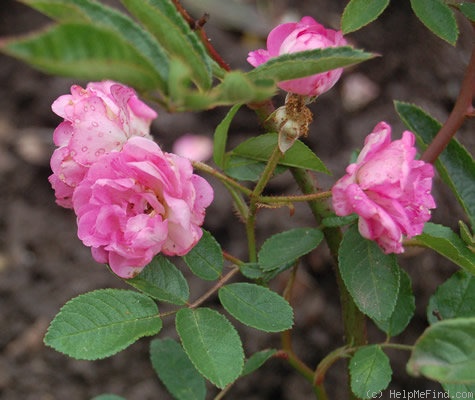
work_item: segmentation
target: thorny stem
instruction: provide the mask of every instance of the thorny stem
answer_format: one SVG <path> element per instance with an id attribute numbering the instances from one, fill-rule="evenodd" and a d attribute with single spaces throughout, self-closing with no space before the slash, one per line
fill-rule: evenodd
<path id="1" fill-rule="evenodd" d="M 463 79 L 458 97 L 451 113 L 446 121 L 438 133 L 422 155 L 421 159 L 426 162 L 433 163 L 447 146 L 452 138 L 461 126 L 467 116 L 474 112 L 472 103 L 475 92 L 475 44 L 472 49 L 471 57 Z"/>
<path id="2" fill-rule="evenodd" d="M 231 69 L 229 65 L 225 62 L 216 50 L 212 44 L 203 27 L 207 21 L 210 15 L 205 14 L 198 20 L 193 19 L 181 4 L 179 0 L 172 0 L 174 5 L 177 10 L 183 17 L 189 25 L 191 29 L 197 31 L 199 35 L 202 42 L 207 50 L 209 54 L 216 62 L 220 67 L 226 71 L 230 71 Z"/>

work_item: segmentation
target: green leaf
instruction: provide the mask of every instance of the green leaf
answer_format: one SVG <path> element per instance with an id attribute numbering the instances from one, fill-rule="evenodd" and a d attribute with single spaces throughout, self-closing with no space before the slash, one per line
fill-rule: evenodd
<path id="1" fill-rule="evenodd" d="M 475 317 L 475 276 L 461 269 L 449 278 L 446 282 L 439 286 L 435 294 L 430 299 L 427 311 L 427 315 L 428 321 L 432 324 L 438 322 L 438 317 L 444 320 L 449 319 L 463 317 Z"/>
<path id="2" fill-rule="evenodd" d="M 386 389 L 391 379 L 392 373 L 388 357 L 382 350 L 380 346 L 376 345 L 370 345 L 359 348 L 352 357 L 349 366 L 352 392 L 359 398 L 365 399 L 372 398 L 369 394 L 381 392 Z"/>
<path id="3" fill-rule="evenodd" d="M 244 354 L 240 338 L 231 323 L 221 314 L 216 311 L 206 308 L 190 309 L 186 308 L 178 311 L 176 318 L 176 328 L 182 342 L 184 350 L 198 371 L 206 378 L 219 388 L 223 388 L 237 379 L 242 372 L 244 360 Z"/>
<path id="4" fill-rule="evenodd" d="M 300 257 L 310 252 L 316 248 L 323 239 L 323 234 L 320 230 L 312 228 L 296 228 L 272 236 L 265 241 L 258 254 L 258 262 L 264 271 L 270 271 L 279 267 L 284 264 L 292 263 Z"/>
<path id="5" fill-rule="evenodd" d="M 391 318 L 397 302 L 400 284 L 400 273 L 395 254 L 385 255 L 375 242 L 365 239 L 359 234 L 357 226 L 352 226 L 344 235 L 339 251 L 339 266 L 341 275 L 345 284 L 355 303 L 362 312 L 374 320 L 381 321 Z"/>
<path id="6" fill-rule="evenodd" d="M 466 2 L 467 3 L 463 3 L 459 4 L 459 8 L 460 10 L 469 20 L 474 21 L 475 21 L 475 4 Z"/>
<path id="7" fill-rule="evenodd" d="M 99 25 L 114 31 L 124 40 L 126 41 L 140 53 L 154 69 L 160 77 L 161 83 L 160 88 L 163 92 L 166 88 L 165 83 L 168 77 L 168 58 L 165 52 L 149 33 L 129 17 L 115 9 L 91 0 L 54 0 L 22 0 L 28 5 L 35 8 L 56 20 L 60 22 L 86 22 L 92 25 Z"/>
<path id="8" fill-rule="evenodd" d="M 264 350 L 254 353 L 250 358 L 246 360 L 241 376 L 248 375 L 253 372 L 259 368 L 269 359 L 278 352 L 274 349 L 270 349 L 268 350 Z"/>
<path id="9" fill-rule="evenodd" d="M 229 129 L 232 121 L 240 108 L 242 104 L 235 104 L 229 111 L 225 117 L 221 122 L 216 128 L 214 135 L 213 159 L 218 167 L 223 168 L 224 164 L 224 158 Z"/>
<path id="10" fill-rule="evenodd" d="M 195 247 L 183 257 L 184 260 L 192 272 L 197 276 L 205 280 L 214 280 L 220 277 L 224 265 L 224 261 L 221 248 L 219 244 L 213 236 L 207 231 L 203 230 L 203 235 L 201 239 Z"/>
<path id="11" fill-rule="evenodd" d="M 374 55 L 360 50 L 349 47 L 337 47 L 333 48 L 329 48 L 298 52 L 279 56 L 271 59 L 265 63 L 245 74 L 253 81 L 264 79 L 271 79 L 276 82 L 308 76 L 334 69 L 351 65 L 362 62 L 374 57 Z"/>
<path id="12" fill-rule="evenodd" d="M 164 339 L 156 339 L 151 342 L 150 347 L 150 354 L 152 365 L 158 376 L 165 386 L 175 399 L 180 400 L 204 400 L 206 396 L 206 390 L 205 381 L 193 365 L 180 344 L 170 338 Z"/>
<path id="13" fill-rule="evenodd" d="M 351 0 L 345 8 L 342 17 L 342 32 L 345 34 L 355 31 L 375 20 L 379 17 L 389 4 L 389 0 Z"/>
<path id="14" fill-rule="evenodd" d="M 442 384 L 443 387 L 446 392 L 451 396 L 453 396 L 449 398 L 456 398 L 456 393 L 459 393 L 458 397 L 463 396 L 466 398 L 474 398 L 475 392 L 475 384 L 468 385 L 462 384 Z"/>
<path id="15" fill-rule="evenodd" d="M 412 375 L 418 376 L 422 375 L 428 378 L 444 383 L 467 384 L 475 384 L 475 318 L 471 318 L 459 318 L 446 320 L 435 323 L 425 330 L 416 342 L 407 366 L 408 372 Z"/>
<path id="16" fill-rule="evenodd" d="M 114 354 L 124 349 L 141 337 L 153 335 L 159 332 L 162 326 L 157 307 L 153 300 L 149 297 L 133 291 L 114 289 L 101 289 L 81 295 L 67 302 L 53 320 L 50 325 L 45 337 L 45 343 L 56 350 L 77 359 L 91 360 L 104 358 Z"/>
<path id="17" fill-rule="evenodd" d="M 197 38 L 195 34 L 177 10 L 171 1 L 165 0 L 153 1 L 155 0 L 120 0 L 127 8 L 150 32 L 168 53 L 178 58 L 187 65 L 192 73 L 193 79 L 197 86 L 202 89 L 209 89 L 211 86 L 211 64 L 202 44 Z"/>
<path id="18" fill-rule="evenodd" d="M 442 0 L 411 0 L 411 5 L 414 12 L 424 25 L 436 35 L 451 44 L 455 45 L 459 33 L 455 17 L 449 6 Z"/>
<path id="19" fill-rule="evenodd" d="M 441 178 L 452 190 L 469 217 L 472 227 L 475 227 L 475 162 L 470 154 L 456 139 L 452 139 L 448 146 L 441 154 L 435 164 Z M 396 110 L 408 129 L 415 133 L 419 143 L 423 149 L 431 142 L 441 128 L 441 124 L 415 105 L 401 102 L 395 102 Z"/>
<path id="20" fill-rule="evenodd" d="M 463 240 L 449 228 L 441 225 L 430 223 L 426 223 L 422 234 L 415 237 L 413 239 L 416 244 L 420 244 L 437 252 L 472 274 L 475 274 L 475 254 L 469 250 Z"/>
<path id="21" fill-rule="evenodd" d="M 263 162 L 267 161 L 277 145 L 278 141 L 278 133 L 269 133 L 251 138 L 238 145 L 230 154 L 231 158 L 236 156 L 242 159 L 248 159 L 253 162 L 258 161 Z M 330 174 L 328 170 L 320 159 L 316 156 L 314 152 L 301 141 L 296 141 L 294 144 L 281 158 L 278 165 L 288 167 L 293 167 L 306 169 Z M 229 159 L 227 163 L 231 162 Z"/>
<path id="22" fill-rule="evenodd" d="M 184 305 L 187 301 L 189 297 L 189 288 L 186 280 L 181 272 L 164 256 L 158 255 L 152 261 L 139 275 L 131 279 L 123 280 L 127 283 L 155 299 L 180 305 Z"/>
<path id="23" fill-rule="evenodd" d="M 224 286 L 220 289 L 218 293 L 220 301 L 223 306 L 231 315 L 242 323 L 254 328 L 267 332 L 280 332 L 291 328 L 293 324 L 293 312 L 292 308 L 284 298 L 267 288 L 255 284 L 247 283 L 235 283 Z"/>
<path id="24" fill-rule="evenodd" d="M 98 396 L 96 396 L 90 400 L 126 400 L 125 398 L 114 394 L 102 394 Z"/>
<path id="25" fill-rule="evenodd" d="M 339 227 L 348 225 L 356 221 L 359 217 L 357 214 L 353 213 L 352 214 L 345 216 L 342 217 L 334 215 L 328 217 L 324 217 L 322 220 L 322 224 L 326 227 Z"/>
<path id="26" fill-rule="evenodd" d="M 90 80 L 113 79 L 132 86 L 140 90 L 149 90 L 160 87 L 164 84 L 152 65 L 131 45 L 117 33 L 107 28 L 85 24 L 65 23 L 67 24 L 56 25 L 36 35 L 17 39 L 7 39 L 0 44 L 1 51 L 20 59 L 43 71 L 48 73 Z"/>
<path id="27" fill-rule="evenodd" d="M 390 336 L 395 336 L 404 331 L 414 314 L 415 308 L 415 298 L 413 294 L 409 275 L 402 268 L 400 271 L 400 286 L 395 307 L 389 319 L 380 321 L 375 320 L 376 325 Z"/>

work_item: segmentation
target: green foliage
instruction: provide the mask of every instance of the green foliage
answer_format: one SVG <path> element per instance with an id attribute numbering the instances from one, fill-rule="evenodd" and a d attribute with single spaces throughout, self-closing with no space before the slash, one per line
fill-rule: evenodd
<path id="1" fill-rule="evenodd" d="M 182 347 L 172 339 L 168 338 L 166 339 L 156 339 L 151 342 L 150 347 L 150 356 L 153 367 L 160 379 L 176 400 L 204 400 L 206 396 L 206 388 L 204 378 L 200 375 L 191 362 Z"/>
<path id="2" fill-rule="evenodd" d="M 468 249 L 466 245 L 458 235 L 453 232 L 450 228 L 441 225 L 430 223 L 426 223 L 422 234 L 415 237 L 414 240 L 418 243 L 432 249 L 471 273 L 475 275 L 475 254 Z"/>
<path id="3" fill-rule="evenodd" d="M 183 257 L 184 260 L 192 272 L 197 276 L 205 280 L 214 280 L 220 277 L 224 265 L 224 261 L 222 253 L 221 247 L 214 237 L 207 231 L 203 230 L 203 235 L 201 239 L 195 247 Z"/>
<path id="4" fill-rule="evenodd" d="M 295 262 L 300 257 L 315 249 L 319 244 L 323 238 L 323 234 L 320 230 L 312 228 L 296 228 L 272 236 L 265 241 L 258 254 L 258 260 L 259 264 L 264 271 L 270 271 L 279 268 L 280 266 Z"/>
<path id="5" fill-rule="evenodd" d="M 398 298 L 400 283 L 400 271 L 394 254 L 386 255 L 375 242 L 367 240 L 360 235 L 356 226 L 352 226 L 344 235 L 339 251 L 339 267 L 342 278 L 355 303 L 362 312 L 374 320 L 381 321 L 389 320 L 393 315 Z"/>
<path id="6" fill-rule="evenodd" d="M 438 172 L 443 181 L 450 187 L 467 214 L 473 227 L 475 227 L 475 161 L 471 155 L 456 139 L 452 139 L 448 146 L 441 154 L 435 164 Z M 404 123 L 417 137 L 419 145 L 424 148 L 431 142 L 441 128 L 441 124 L 415 105 L 401 102 L 395 102 L 396 110 Z"/>
<path id="7" fill-rule="evenodd" d="M 151 298 L 142 294 L 132 291 L 115 289 L 103 289 L 86 293 L 70 300 L 63 306 L 51 323 L 45 337 L 45 343 L 56 350 L 77 359 L 92 360 L 108 357 L 124 349 L 141 337 L 153 335 L 161 330 L 162 322 L 158 314 L 158 308 Z"/>
<path id="8" fill-rule="evenodd" d="M 291 307 L 285 299 L 267 288 L 255 284 L 247 283 L 234 283 L 225 286 L 220 289 L 218 294 L 222 305 L 231 315 L 244 324 L 263 331 L 270 332 L 279 332 L 291 328 L 293 323 L 293 312 Z"/>
<path id="9" fill-rule="evenodd" d="M 346 34 L 357 30 L 365 26 L 379 17 L 389 4 L 389 0 L 351 0 L 347 5 L 344 10 L 341 24 L 343 33 Z"/>
<path id="10" fill-rule="evenodd" d="M 455 17 L 449 6 L 442 0 L 411 0 L 411 5 L 414 12 L 424 25 L 433 32 L 433 33 L 449 43 L 455 45 L 459 33 Z"/>
<path id="11" fill-rule="evenodd" d="M 198 371 L 206 378 L 219 388 L 223 388 L 238 378 L 242 372 L 244 361 L 244 355 L 241 341 L 234 327 L 222 314 L 208 308 L 189 309 L 189 308 L 179 310 L 176 316 L 176 328 L 182 342 L 184 350 Z"/>
<path id="12" fill-rule="evenodd" d="M 460 11 L 470 20 L 473 21 L 475 21 L 475 4 L 473 3 L 466 2 L 459 4 L 459 6 Z"/>
<path id="13" fill-rule="evenodd" d="M 329 48 L 312 50 L 282 55 L 274 58 L 247 73 L 247 76 L 254 81 L 264 79 L 271 79 L 276 82 L 308 76 L 334 69 L 351 65 L 362 62 L 374 57 L 372 54 L 348 47 L 338 47 L 334 48 Z"/>
<path id="14" fill-rule="evenodd" d="M 435 323 L 425 330 L 416 342 L 407 366 L 408 372 L 413 375 L 418 376 L 422 375 L 428 378 L 444 383 L 467 384 L 475 384 L 475 318 L 458 318 L 446 320 Z"/>
<path id="15" fill-rule="evenodd" d="M 159 88 L 163 86 L 162 79 L 153 66 L 139 51 L 115 31 L 95 25 L 76 23 L 65 23 L 60 25 L 56 25 L 34 36 L 17 39 L 5 40 L 2 45 L 2 51 L 20 59 L 48 73 L 91 80 L 112 79 L 128 84 L 142 90 L 153 88 Z"/>
<path id="16" fill-rule="evenodd" d="M 400 269 L 400 285 L 395 307 L 391 315 L 388 319 L 379 321 L 373 320 L 380 329 L 387 333 L 388 336 L 395 336 L 404 331 L 414 314 L 415 308 L 415 298 L 413 293 L 409 275 L 404 270 Z"/>
<path id="17" fill-rule="evenodd" d="M 184 305 L 187 301 L 189 297 L 189 289 L 188 284 L 182 273 L 164 256 L 158 255 L 152 261 L 139 275 L 131 279 L 124 280 L 125 282 L 155 299 L 180 305 Z"/>
<path id="18" fill-rule="evenodd" d="M 224 119 L 220 123 L 216 128 L 214 136 L 213 159 L 217 166 L 222 168 L 224 167 L 226 146 L 227 143 L 228 133 L 231 123 L 242 104 L 237 104 L 232 107 L 229 111 Z"/>
<path id="19" fill-rule="evenodd" d="M 444 320 L 463 317 L 475 317 L 475 276 L 462 270 L 460 270 L 453 275 L 444 283 L 438 287 L 436 292 L 430 299 L 427 311 L 427 315 L 428 321 L 432 324 L 438 322 L 440 318 Z"/>
<path id="20" fill-rule="evenodd" d="M 278 133 L 266 133 L 249 139 L 240 144 L 234 149 L 226 155 L 224 167 L 226 173 L 234 178 L 242 180 L 257 180 L 265 167 L 267 161 L 277 145 L 278 141 Z M 282 167 L 295 167 L 326 173 L 330 173 L 323 163 L 310 148 L 300 141 L 296 141 L 292 147 L 283 155 L 279 161 L 278 165 Z"/>
<path id="21" fill-rule="evenodd" d="M 360 398 L 364 399 L 373 398 L 370 394 L 380 392 L 386 388 L 391 380 L 392 372 L 388 358 L 379 345 L 369 345 L 358 349 L 352 357 L 349 366 L 351 381 L 351 388 L 354 394 Z"/>
<path id="22" fill-rule="evenodd" d="M 250 358 L 246 360 L 241 376 L 244 376 L 250 374 L 262 366 L 269 359 L 276 354 L 276 350 L 272 349 L 264 350 L 254 353 Z"/>

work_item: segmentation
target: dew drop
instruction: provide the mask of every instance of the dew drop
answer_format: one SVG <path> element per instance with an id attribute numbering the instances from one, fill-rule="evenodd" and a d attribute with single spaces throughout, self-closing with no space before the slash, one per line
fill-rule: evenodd
<path id="1" fill-rule="evenodd" d="M 88 147 L 87 146 L 83 146 L 81 149 L 82 152 L 84 152 L 88 151 Z"/>
<path id="2" fill-rule="evenodd" d="M 95 111 L 95 106 L 91 105 L 90 107 L 91 111 Z"/>
<path id="3" fill-rule="evenodd" d="M 71 149 L 70 154 L 71 156 L 75 156 L 77 154 L 76 151 L 72 150 Z"/>
<path id="4" fill-rule="evenodd" d="M 95 154 L 97 157 L 104 154 L 105 153 L 105 149 L 103 148 L 98 149 L 95 153 Z"/>
<path id="5" fill-rule="evenodd" d="M 93 121 L 91 125 L 94 127 L 98 127 L 99 126 L 98 122 L 94 121 Z"/>
<path id="6" fill-rule="evenodd" d="M 88 107 L 85 105 L 83 108 L 84 112 L 87 112 L 88 111 Z"/>

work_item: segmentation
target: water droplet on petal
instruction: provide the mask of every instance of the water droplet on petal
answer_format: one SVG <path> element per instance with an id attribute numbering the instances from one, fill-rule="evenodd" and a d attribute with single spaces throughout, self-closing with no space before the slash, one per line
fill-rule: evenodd
<path id="1" fill-rule="evenodd" d="M 76 155 L 76 151 L 72 150 L 71 149 L 70 154 L 71 156 L 75 156 Z"/>
<path id="2" fill-rule="evenodd" d="M 98 127 L 99 124 L 97 123 L 99 122 L 93 121 L 91 125 L 94 127 Z"/>
<path id="3" fill-rule="evenodd" d="M 91 111 L 95 111 L 95 106 L 91 105 L 90 107 Z"/>
<path id="4" fill-rule="evenodd" d="M 96 157 L 97 156 L 98 157 L 104 154 L 105 153 L 105 149 L 103 148 L 101 148 L 99 149 L 95 152 Z"/>
<path id="5" fill-rule="evenodd" d="M 88 147 L 87 146 L 83 146 L 81 149 L 82 152 L 84 152 L 88 151 Z"/>
<path id="6" fill-rule="evenodd" d="M 87 112 L 88 111 L 88 107 L 85 105 L 83 108 L 84 112 Z"/>

